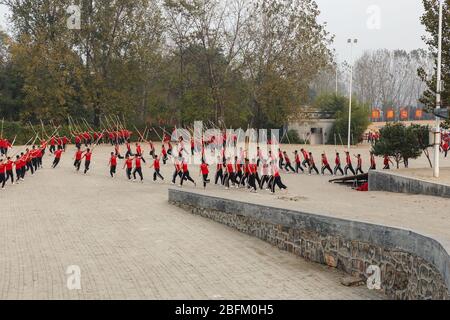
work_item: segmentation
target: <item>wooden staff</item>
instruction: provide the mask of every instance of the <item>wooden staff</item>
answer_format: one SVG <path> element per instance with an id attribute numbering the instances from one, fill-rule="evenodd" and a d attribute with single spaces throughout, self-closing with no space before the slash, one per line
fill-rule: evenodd
<path id="1" fill-rule="evenodd" d="M 49 140 L 54 137 L 57 137 L 55 135 L 58 131 L 60 128 L 60 126 L 59 126 L 53 131 L 52 136 L 49 137 Z"/>
<path id="2" fill-rule="evenodd" d="M 43 122 L 41 118 L 40 121 L 42 129 L 42 137 L 45 138 L 46 134 L 45 128 Z"/>
<path id="3" fill-rule="evenodd" d="M 105 114 L 105 119 L 108 127 L 108 131 L 111 132 L 115 131 L 113 129 L 113 128 L 110 123 L 106 115 Z"/>
<path id="4" fill-rule="evenodd" d="M 140 137 L 143 142 L 145 142 L 149 143 L 149 141 L 145 140 L 144 137 L 136 127 L 137 126 L 133 126 L 136 131 Z"/>
<path id="5" fill-rule="evenodd" d="M 100 140 L 105 131 L 106 130 L 103 130 L 96 141 L 93 148 L 91 150 L 92 153 L 96 148 L 98 145 L 98 143 Z"/>
<path id="6" fill-rule="evenodd" d="M 90 130 L 91 132 L 95 132 L 95 131 L 89 124 L 84 117 L 83 119 L 82 117 L 82 121 L 83 120 L 85 124 L 89 131 Z"/>
<path id="7" fill-rule="evenodd" d="M 35 142 L 39 136 L 40 135 L 36 135 L 32 143 L 29 146 L 28 144 L 33 138 L 30 139 L 26 144 L 25 146 L 24 144 L 25 149 L 28 149 L 26 148 L 35 144 Z M 19 149 L 18 151 L 11 156 L 11 158 L 12 158 L 17 155 L 20 151 Z"/>
<path id="8" fill-rule="evenodd" d="M 28 144 L 33 140 L 33 137 L 29 139 L 24 146 L 26 150 L 26 147 L 28 147 Z M 17 155 L 20 151 L 21 150 L 17 150 L 14 154 L 10 156 L 12 158 Z"/>
<path id="9" fill-rule="evenodd" d="M 32 130 L 36 136 L 37 135 L 39 134 L 35 131 L 35 130 L 32 124 L 31 125 L 31 121 L 29 121 L 29 124 L 32 129 Z"/>
<path id="10" fill-rule="evenodd" d="M 163 141 L 163 140 L 157 131 L 153 126 L 152 129 L 157 135 L 160 140 Z"/>

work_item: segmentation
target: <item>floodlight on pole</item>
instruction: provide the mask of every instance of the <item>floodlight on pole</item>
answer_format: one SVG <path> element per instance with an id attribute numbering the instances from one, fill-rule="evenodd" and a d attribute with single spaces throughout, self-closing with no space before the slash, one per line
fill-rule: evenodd
<path id="1" fill-rule="evenodd" d="M 349 95 L 349 109 L 348 130 L 348 150 L 350 150 L 351 144 L 351 123 L 352 103 L 352 96 L 353 76 L 353 67 L 354 63 L 353 58 L 353 45 L 355 45 L 358 43 L 358 39 L 348 39 L 348 44 L 350 44 L 351 55 L 350 56 L 350 74 Z"/>
<path id="2" fill-rule="evenodd" d="M 437 73 L 436 104 L 436 114 L 438 114 L 441 107 L 441 102 L 442 82 L 441 78 L 442 62 L 442 40 L 443 18 L 443 1 L 439 0 L 439 16 L 438 39 L 438 50 L 437 69 Z M 439 178 L 440 172 L 440 166 L 439 162 L 440 158 L 440 143 L 441 137 L 440 122 L 440 118 L 436 115 L 436 126 L 434 134 L 434 158 L 433 175 L 435 178 Z"/>

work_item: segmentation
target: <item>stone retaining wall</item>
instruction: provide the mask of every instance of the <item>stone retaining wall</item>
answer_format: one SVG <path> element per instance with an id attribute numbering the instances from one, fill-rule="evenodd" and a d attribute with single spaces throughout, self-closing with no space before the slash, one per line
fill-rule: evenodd
<path id="1" fill-rule="evenodd" d="M 398 299 L 449 299 L 450 275 L 450 257 L 442 245 L 435 240 L 410 231 L 289 210 L 236 201 L 177 190 L 169 190 L 169 202 L 194 214 L 211 219 L 268 242 L 283 250 L 290 252 L 308 260 L 338 268 L 351 275 L 367 279 L 365 272 L 370 265 L 380 266 L 381 271 L 382 289 L 389 298 Z"/>
<path id="2" fill-rule="evenodd" d="M 407 177 L 392 173 L 377 171 L 369 171 L 369 191 L 383 191 L 399 193 L 418 194 L 450 198 L 450 186 L 426 181 L 414 178 Z"/>

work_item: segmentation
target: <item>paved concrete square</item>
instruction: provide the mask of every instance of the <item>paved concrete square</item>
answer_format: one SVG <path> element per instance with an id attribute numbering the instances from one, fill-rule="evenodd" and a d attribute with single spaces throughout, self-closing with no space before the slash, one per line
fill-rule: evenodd
<path id="1" fill-rule="evenodd" d="M 92 168 L 87 176 L 74 172 L 72 165 L 73 147 L 63 157 L 59 168 L 50 170 L 51 158 L 45 157 L 45 168 L 24 182 L 0 192 L 1 207 L 0 214 L 0 299 L 379 299 L 384 297 L 364 287 L 348 288 L 339 284 L 343 274 L 339 271 L 305 261 L 275 248 L 260 240 L 248 236 L 214 222 L 190 214 L 167 203 L 168 183 L 153 183 L 150 179 L 151 169 L 145 168 L 146 181 L 142 184 L 127 181 L 122 169 L 114 180 L 108 176 L 108 155 L 112 148 L 101 146 L 94 151 Z M 66 269 L 73 265 L 79 266 L 81 273 L 81 290 L 68 290 Z M 170 177 L 172 166 L 162 169 L 165 176 Z M 242 196 L 249 195 L 243 191 Z"/>

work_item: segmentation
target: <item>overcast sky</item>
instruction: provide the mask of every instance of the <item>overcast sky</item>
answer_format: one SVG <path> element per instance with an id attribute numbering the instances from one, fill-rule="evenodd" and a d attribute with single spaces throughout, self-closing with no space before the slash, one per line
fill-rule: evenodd
<path id="1" fill-rule="evenodd" d="M 355 48 L 355 52 L 356 56 L 361 54 L 364 50 L 381 48 L 410 50 L 420 48 L 427 48 L 421 38 L 425 34 L 425 30 L 420 22 L 420 18 L 424 11 L 422 3 L 422 0 L 316 0 L 321 11 L 320 22 L 327 22 L 328 26 L 327 30 L 335 35 L 335 41 L 333 45 L 337 52 L 339 60 L 347 60 L 350 56 L 350 49 L 347 43 L 347 38 L 357 38 L 359 42 Z"/>
<path id="2" fill-rule="evenodd" d="M 364 50 L 381 48 L 409 50 L 426 47 L 421 38 L 425 34 L 425 31 L 419 20 L 423 12 L 422 0 L 316 0 L 321 12 L 320 21 L 328 24 L 327 30 L 335 35 L 334 47 L 338 55 L 338 61 L 349 60 L 350 56 L 350 49 L 347 43 L 347 38 L 357 38 L 359 42 L 354 49 L 355 56 L 359 56 Z M 0 27 L 6 29 L 6 18 L 7 11 L 4 6 L 0 6 Z"/>

